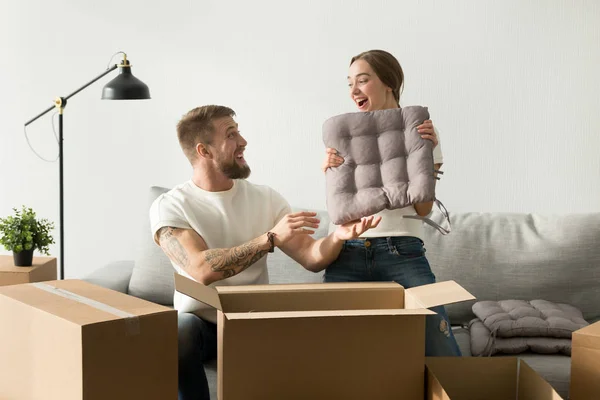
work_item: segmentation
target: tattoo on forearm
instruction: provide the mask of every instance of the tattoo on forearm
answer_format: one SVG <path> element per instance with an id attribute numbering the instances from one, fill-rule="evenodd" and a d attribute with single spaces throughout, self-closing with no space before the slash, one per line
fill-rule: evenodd
<path id="1" fill-rule="evenodd" d="M 178 265 L 183 268 L 186 268 L 190 266 L 190 261 L 187 253 L 184 247 L 180 243 L 176 236 L 178 228 L 168 227 L 164 227 L 159 230 L 159 242 L 161 246 L 167 255 Z"/>
<path id="2" fill-rule="evenodd" d="M 212 271 L 222 273 L 224 279 L 235 275 L 243 271 L 266 255 L 269 251 L 260 249 L 261 243 L 261 239 L 257 239 L 230 249 L 212 249 L 204 252 L 206 262 L 211 266 Z"/>

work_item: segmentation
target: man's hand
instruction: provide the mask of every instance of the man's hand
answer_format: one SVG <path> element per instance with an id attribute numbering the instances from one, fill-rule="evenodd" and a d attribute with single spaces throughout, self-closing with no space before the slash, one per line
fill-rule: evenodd
<path id="1" fill-rule="evenodd" d="M 296 234 L 280 249 L 285 253 L 308 270 L 313 272 L 317 272 L 322 270 L 331 264 L 338 256 L 342 248 L 344 241 L 356 238 L 369 229 L 376 227 L 380 223 L 381 217 L 370 216 L 354 221 L 345 224 L 338 227 L 335 232 L 317 240 L 305 234 Z M 289 215 L 293 218 L 298 218 L 293 216 L 302 215 L 307 219 L 313 219 L 314 213 L 300 213 Z"/>
<path id="2" fill-rule="evenodd" d="M 381 217 L 368 216 L 370 217 L 364 217 L 359 220 L 352 221 L 338 227 L 334 234 L 337 240 L 343 241 L 357 238 L 369 229 L 377 227 L 380 221 L 381 221 Z"/>
<path id="3" fill-rule="evenodd" d="M 279 222 L 271 231 L 271 232 L 275 233 L 274 244 L 278 247 L 280 247 L 288 242 L 289 240 L 298 235 L 307 235 L 315 233 L 315 231 L 310 229 L 304 229 L 307 228 L 311 228 L 318 229 L 320 220 L 314 216 L 318 215 L 314 212 L 297 212 L 299 213 L 286 214 Z"/>

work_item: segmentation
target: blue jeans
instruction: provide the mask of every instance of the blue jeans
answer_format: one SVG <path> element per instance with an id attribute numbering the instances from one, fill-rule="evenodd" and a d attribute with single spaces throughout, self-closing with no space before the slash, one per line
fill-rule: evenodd
<path id="1" fill-rule="evenodd" d="M 383 237 L 364 240 L 352 240 L 346 241 L 341 252 L 336 260 L 325 271 L 324 282 L 332 282 L 394 281 L 407 288 L 435 283 L 436 279 L 425 256 L 425 249 L 421 240 L 414 237 Z M 449 324 L 447 314 L 443 305 L 429 309 L 438 314 L 426 316 L 425 356 L 462 356 Z"/>
<path id="2" fill-rule="evenodd" d="M 208 383 L 203 363 L 216 357 L 217 353 L 217 328 L 215 324 L 206 321 L 191 313 L 178 313 L 178 348 L 179 364 L 178 362 L 179 374 L 178 380 L 179 388 L 179 400 L 210 400 L 210 395 Z"/>

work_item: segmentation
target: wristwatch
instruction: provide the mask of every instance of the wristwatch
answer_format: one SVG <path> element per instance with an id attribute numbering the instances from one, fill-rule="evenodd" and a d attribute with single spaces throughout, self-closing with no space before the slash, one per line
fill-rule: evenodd
<path id="1" fill-rule="evenodd" d="M 275 233 L 271 232 L 267 232 L 267 235 L 270 247 L 268 251 L 268 252 L 273 253 L 274 251 L 274 246 L 275 248 L 274 241 Z"/>

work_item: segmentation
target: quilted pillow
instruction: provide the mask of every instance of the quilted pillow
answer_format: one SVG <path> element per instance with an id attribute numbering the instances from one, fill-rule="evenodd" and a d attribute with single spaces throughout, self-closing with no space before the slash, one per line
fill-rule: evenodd
<path id="1" fill-rule="evenodd" d="M 428 108 L 420 106 L 411 106 L 403 108 L 390 109 L 368 112 L 347 113 L 329 118 L 323 123 L 323 140 L 326 147 L 335 148 L 345 160 L 343 164 L 336 168 L 329 168 L 326 173 L 327 210 L 333 223 L 339 225 L 377 213 L 385 209 L 403 208 L 416 203 L 435 201 L 435 188 L 433 144 L 430 140 L 422 139 L 416 128 L 429 118 Z M 413 216 L 418 219 L 424 218 Z"/>
<path id="2" fill-rule="evenodd" d="M 528 352 L 543 354 L 555 354 L 559 353 L 571 356 L 572 345 L 571 339 L 551 337 L 500 337 L 496 336 L 478 319 L 474 319 L 469 323 L 470 337 L 470 351 L 473 356 L 492 356 L 496 354 L 518 354 Z"/>
<path id="3" fill-rule="evenodd" d="M 472 320 L 469 324 L 471 343 L 471 353 L 475 356 L 490 356 L 497 353 L 516 354 L 528 351 L 544 354 L 562 353 L 567 355 L 571 355 L 571 336 L 573 332 L 588 325 L 580 310 L 571 305 L 541 300 L 524 301 L 520 300 L 506 300 L 502 301 L 481 301 L 474 304 L 472 308 L 477 318 Z"/>
<path id="4" fill-rule="evenodd" d="M 495 332 L 498 337 L 505 337 L 526 336 L 571 338 L 572 332 L 588 325 L 579 309 L 570 305 L 541 300 L 524 301 L 520 300 L 506 300 L 502 301 L 481 301 L 474 304 L 472 308 L 474 313 L 490 331 Z"/>

